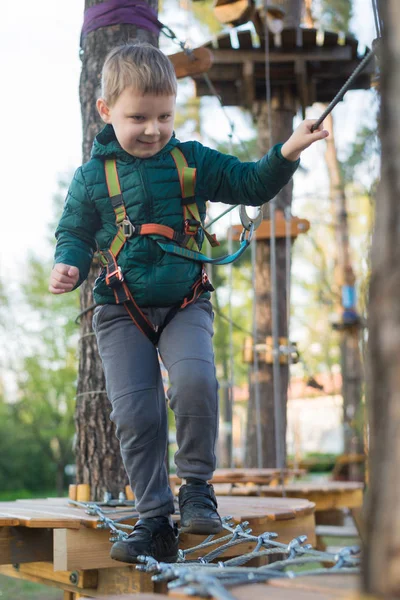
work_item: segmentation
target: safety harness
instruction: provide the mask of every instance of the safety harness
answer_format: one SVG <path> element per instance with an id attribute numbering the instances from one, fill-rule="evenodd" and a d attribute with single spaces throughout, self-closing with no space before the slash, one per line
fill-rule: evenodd
<path id="1" fill-rule="evenodd" d="M 182 197 L 183 217 L 184 227 L 181 233 L 165 225 L 152 223 L 137 225 L 132 224 L 127 215 L 119 180 L 116 159 L 106 159 L 105 164 L 105 172 L 108 191 L 116 219 L 117 232 L 108 250 L 100 252 L 100 261 L 106 270 L 105 283 L 112 288 L 117 304 L 123 304 L 134 323 L 149 339 L 152 343 L 157 344 L 162 331 L 180 309 L 184 308 L 195 301 L 205 291 L 214 291 L 203 264 L 201 277 L 192 287 L 191 293 L 183 299 L 182 303 L 171 307 L 162 327 L 157 327 L 152 324 L 136 303 L 125 281 L 124 276 L 118 263 L 117 258 L 126 242 L 134 235 L 149 235 L 162 247 L 161 239 L 167 239 L 179 245 L 178 248 L 190 251 L 194 248 L 199 248 L 196 238 L 200 227 L 212 247 L 220 245 L 215 235 L 211 235 L 203 228 L 197 204 L 194 200 L 194 195 L 196 176 L 196 169 L 188 167 L 186 159 L 183 154 L 178 148 L 174 148 L 171 153 L 178 171 Z M 197 251 L 192 253 L 201 256 Z"/>
<path id="2" fill-rule="evenodd" d="M 244 228 L 240 238 L 240 247 L 234 254 L 216 258 L 209 257 L 192 248 L 200 248 L 197 239 L 200 228 L 212 247 L 219 246 L 215 234 L 211 234 L 203 227 L 195 199 L 196 168 L 188 167 L 187 161 L 181 150 L 176 147 L 170 151 L 178 172 L 181 190 L 183 214 L 183 231 L 179 232 L 166 225 L 151 223 L 136 225 L 132 224 L 127 215 L 119 180 L 115 158 L 105 160 L 105 171 L 107 187 L 116 218 L 117 232 L 109 249 L 100 252 L 100 260 L 106 271 L 105 282 L 113 291 L 117 305 L 122 303 L 137 327 L 156 345 L 163 330 L 176 314 L 180 310 L 192 303 L 205 291 L 215 291 L 205 271 L 204 262 L 219 265 L 229 264 L 237 260 L 249 245 L 254 231 L 262 220 L 262 210 L 254 221 L 249 219 L 242 205 L 240 211 L 241 220 Z M 165 253 L 175 254 L 202 264 L 201 278 L 193 284 L 190 294 L 183 299 L 182 303 L 171 307 L 161 328 L 152 324 L 136 303 L 124 280 L 124 276 L 117 262 L 117 258 L 126 242 L 134 235 L 149 235 Z"/>

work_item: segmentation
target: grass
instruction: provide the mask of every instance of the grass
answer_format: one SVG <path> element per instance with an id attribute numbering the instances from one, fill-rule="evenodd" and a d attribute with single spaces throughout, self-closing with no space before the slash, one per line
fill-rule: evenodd
<path id="1" fill-rule="evenodd" d="M 53 489 L 43 491 L 32 491 L 23 489 L 21 490 L 16 490 L 0 491 L 0 501 L 5 502 L 23 499 L 48 498 L 46 497 L 58 497 L 57 492 Z M 65 492 L 66 497 L 68 492 Z"/>
<path id="2" fill-rule="evenodd" d="M 54 588 L 31 582 L 0 575 L 0 600 L 63 600 L 63 591 L 59 589 Z"/>

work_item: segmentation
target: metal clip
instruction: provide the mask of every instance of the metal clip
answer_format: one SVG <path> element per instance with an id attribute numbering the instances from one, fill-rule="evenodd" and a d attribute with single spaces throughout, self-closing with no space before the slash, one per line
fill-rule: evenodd
<path id="1" fill-rule="evenodd" d="M 115 285 L 116 282 L 120 282 L 124 281 L 124 276 L 123 274 L 120 266 L 118 266 L 115 270 L 107 274 L 105 278 L 106 284 L 111 286 Z"/>
<path id="2" fill-rule="evenodd" d="M 135 227 L 130 221 L 127 217 L 122 222 L 121 224 L 122 232 L 125 238 L 128 239 L 132 236 L 135 231 Z"/>
<path id="3" fill-rule="evenodd" d="M 263 219 L 263 206 L 259 207 L 258 215 L 252 220 L 247 214 L 245 205 L 241 205 L 239 213 L 241 222 L 243 227 L 249 232 L 252 226 L 256 230 L 259 226 Z"/>

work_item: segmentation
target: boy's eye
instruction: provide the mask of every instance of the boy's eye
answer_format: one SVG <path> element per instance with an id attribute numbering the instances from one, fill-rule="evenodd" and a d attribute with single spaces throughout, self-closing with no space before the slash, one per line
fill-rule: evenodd
<path id="1" fill-rule="evenodd" d="M 141 121 L 145 118 L 143 116 L 139 115 L 131 115 L 130 118 L 136 121 Z"/>
<path id="2" fill-rule="evenodd" d="M 161 115 L 160 120 L 164 121 L 168 120 L 171 116 L 170 114 L 163 114 L 165 115 Z"/>

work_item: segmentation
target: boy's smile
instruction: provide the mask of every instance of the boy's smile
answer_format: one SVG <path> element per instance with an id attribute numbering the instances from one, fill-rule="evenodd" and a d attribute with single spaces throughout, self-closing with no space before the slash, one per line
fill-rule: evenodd
<path id="1" fill-rule="evenodd" d="M 133 156 L 140 158 L 148 158 L 159 152 L 169 141 L 173 133 L 176 99 L 175 95 L 161 95 L 157 96 L 149 94 L 141 95 L 132 88 L 125 88 L 116 101 L 110 108 L 102 98 L 97 101 L 97 107 L 100 115 L 105 123 L 112 124 L 118 141 L 123 149 Z"/>

